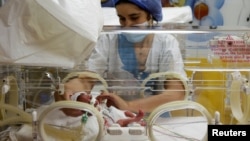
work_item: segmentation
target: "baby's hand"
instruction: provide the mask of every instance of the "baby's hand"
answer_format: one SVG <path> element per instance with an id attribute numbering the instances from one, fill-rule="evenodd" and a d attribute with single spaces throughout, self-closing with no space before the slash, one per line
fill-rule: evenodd
<path id="1" fill-rule="evenodd" d="M 122 109 L 127 109 L 128 107 L 128 103 L 125 101 L 120 97 L 116 94 L 112 93 L 103 92 L 96 98 L 101 104 L 101 102 L 106 101 L 107 108 L 108 107 L 113 106 L 119 109 L 124 110 Z"/>

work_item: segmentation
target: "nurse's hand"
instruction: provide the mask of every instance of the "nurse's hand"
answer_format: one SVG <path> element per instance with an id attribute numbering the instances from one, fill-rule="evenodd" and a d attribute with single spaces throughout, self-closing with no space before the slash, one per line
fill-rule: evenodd
<path id="1" fill-rule="evenodd" d="M 106 99 L 106 104 L 108 107 L 113 106 L 121 110 L 127 110 L 128 106 L 128 102 L 124 100 L 120 97 L 117 95 L 113 93 L 102 92 L 99 96 L 96 97 L 96 99 L 100 102 L 105 101 Z"/>

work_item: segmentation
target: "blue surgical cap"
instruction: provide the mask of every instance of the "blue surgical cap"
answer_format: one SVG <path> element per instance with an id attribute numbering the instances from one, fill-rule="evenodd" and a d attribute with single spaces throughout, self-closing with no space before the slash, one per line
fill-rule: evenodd
<path id="1" fill-rule="evenodd" d="M 161 21 L 162 19 L 162 5 L 161 0 L 126 0 L 128 1 L 135 4 L 136 5 L 141 8 L 147 11 L 152 15 L 154 20 L 157 21 Z M 121 0 L 109 0 L 109 2 L 112 1 L 113 6 L 114 6 Z"/>

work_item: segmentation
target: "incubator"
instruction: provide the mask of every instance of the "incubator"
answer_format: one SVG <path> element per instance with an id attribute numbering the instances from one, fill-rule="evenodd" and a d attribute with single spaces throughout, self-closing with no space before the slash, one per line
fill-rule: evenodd
<path id="1" fill-rule="evenodd" d="M 0 141 L 41 141 L 65 141 L 69 140 L 80 141 L 153 141 L 171 140 L 182 141 L 188 140 L 197 141 L 207 141 L 207 125 L 225 125 L 250 124 L 250 114 L 250 27 L 240 26 L 195 26 L 188 24 L 177 24 L 165 23 L 150 27 L 139 27 L 123 28 L 115 25 L 103 26 L 100 17 L 93 18 L 101 12 L 98 1 L 89 2 L 95 8 L 83 7 L 94 10 L 94 14 L 85 10 L 80 11 L 91 17 L 87 20 L 82 18 L 80 14 L 72 12 L 72 9 L 82 9 L 81 6 L 68 3 L 61 3 L 55 0 L 25 0 L 25 4 L 18 1 L 8 0 L 11 4 L 18 7 L 10 10 L 17 14 L 1 15 L 0 30 L 4 32 L 6 36 L 0 38 L 0 85 L 1 89 L 0 98 Z M 106 100 L 99 103 L 99 107 L 95 106 L 96 99 L 103 91 L 115 93 L 125 100 L 131 100 L 148 97 L 167 91 L 165 84 L 166 80 L 170 81 L 176 79 L 180 80 L 184 89 L 185 99 L 160 105 L 151 112 L 146 113 L 140 122 L 133 122 L 124 127 L 114 121 L 123 111 L 106 105 Z M 96 80 L 93 87 L 89 92 L 92 97 L 89 104 L 77 101 L 78 96 L 85 92 L 74 93 L 70 101 L 58 101 L 56 94 L 62 95 L 66 92 L 65 85 L 67 81 L 76 78 L 83 78 L 83 76 Z M 132 41 L 139 40 L 146 34 L 154 35 L 153 45 L 155 49 L 146 49 L 141 52 L 141 48 L 137 48 L 137 54 L 131 54 L 131 44 L 126 42 L 128 35 Z M 81 111 L 79 116 L 67 116 L 64 111 Z M 118 44 L 116 38 L 123 38 L 120 48 L 113 47 Z M 56 12 L 58 10 L 65 13 L 66 19 Z M 2 11 L 8 11 L 11 6 L 7 5 Z M 84 6 L 86 1 L 76 1 Z M 132 72 L 138 66 L 140 71 Z M 107 119 L 113 122 L 107 126 Z M 142 57 L 149 53 L 149 58 Z M 37 19 L 37 13 L 42 19 Z M 126 56 L 118 59 L 122 55 Z M 136 58 L 138 62 L 133 61 Z"/>
<path id="2" fill-rule="evenodd" d="M 165 90 L 161 86 L 161 82 L 169 78 L 177 78 L 182 81 L 185 89 L 186 100 L 167 103 L 160 106 L 150 113 L 147 113 L 143 119 L 147 125 L 141 125 L 137 123 L 131 123 L 126 127 L 122 127 L 118 124 L 114 124 L 110 126 L 105 126 L 103 118 L 103 113 L 92 105 L 74 101 L 65 101 L 55 102 L 54 95 L 55 90 L 64 93 L 63 79 L 70 73 L 75 71 L 83 73 L 85 72 L 89 64 L 85 63 L 82 67 L 78 67 L 68 69 L 60 67 L 23 65 L 10 64 L 6 63 L 1 64 L 1 119 L 0 123 L 1 127 L 1 140 L 78 140 L 98 140 L 102 141 L 121 140 L 155 141 L 168 140 L 207 140 L 207 125 L 212 124 L 249 124 L 250 116 L 250 102 L 249 95 L 250 91 L 249 80 L 249 71 L 250 29 L 247 27 L 228 27 L 224 26 L 212 27 L 194 26 L 179 24 L 166 24 L 152 28 L 129 28 L 124 29 L 117 26 L 104 26 L 101 35 L 117 35 L 125 33 L 136 34 L 140 33 L 170 34 L 174 36 L 178 41 L 184 65 L 186 76 L 184 76 L 172 71 L 153 73 L 139 83 L 134 79 L 130 79 L 129 75 L 125 74 L 122 79 L 109 79 L 110 74 L 108 69 L 101 74 L 86 73 L 84 74 L 98 80 L 91 92 L 94 97 L 98 96 L 101 91 L 111 91 L 127 99 L 131 99 L 147 97 L 151 93 L 159 92 Z M 60 113 L 63 108 L 79 109 L 88 113 L 78 117 L 65 117 Z M 113 78 L 126 72 L 118 70 L 112 74 Z M 147 82 L 153 82 L 159 86 L 157 88 L 147 84 Z M 118 60 L 111 60 L 114 62 Z"/>

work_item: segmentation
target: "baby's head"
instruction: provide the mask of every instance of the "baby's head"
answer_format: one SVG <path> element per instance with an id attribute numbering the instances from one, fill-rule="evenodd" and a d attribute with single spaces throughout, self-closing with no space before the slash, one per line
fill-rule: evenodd
<path id="1" fill-rule="evenodd" d="M 94 97 L 90 94 L 87 93 L 83 91 L 82 92 L 78 92 L 74 93 L 71 97 L 71 100 L 76 101 L 87 103 L 92 105 L 96 106 L 98 103 L 95 98 L 96 97 Z"/>
<path id="2" fill-rule="evenodd" d="M 91 91 L 97 81 L 98 80 L 94 77 L 91 77 L 92 74 L 97 74 L 92 72 L 87 71 L 85 72 L 74 72 L 69 74 L 62 80 L 62 84 L 60 90 L 57 91 L 54 96 L 55 96 L 55 101 L 59 101 L 68 100 L 76 101 L 97 105 L 97 101 L 93 102 L 94 99 L 92 98 Z M 83 111 L 75 109 L 66 108 L 62 108 L 63 112 L 67 115 L 75 117 L 75 116 L 79 116 L 83 114 Z"/>

